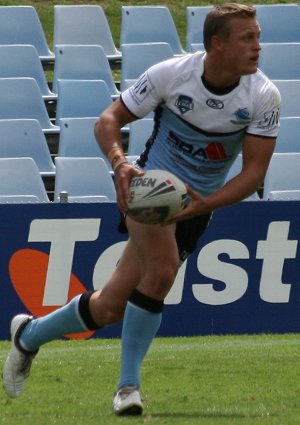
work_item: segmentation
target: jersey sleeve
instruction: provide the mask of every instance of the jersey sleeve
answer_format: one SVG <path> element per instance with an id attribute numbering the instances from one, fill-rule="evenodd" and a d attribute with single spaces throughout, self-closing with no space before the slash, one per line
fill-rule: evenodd
<path id="1" fill-rule="evenodd" d="M 254 103 L 253 118 L 247 129 L 247 133 L 259 136 L 266 137 L 275 138 L 278 136 L 279 128 L 280 104 L 281 102 L 281 97 L 279 92 L 276 86 L 270 81 L 266 82 L 254 92 Z"/>
<path id="2" fill-rule="evenodd" d="M 151 67 L 143 74 L 139 78 L 134 85 L 130 87 L 121 94 L 122 100 L 129 111 L 139 118 L 146 116 L 150 112 L 154 110 L 159 104 L 163 103 L 168 91 L 168 84 L 172 79 L 172 67 L 170 63 L 172 59 L 165 61 L 157 64 Z"/>

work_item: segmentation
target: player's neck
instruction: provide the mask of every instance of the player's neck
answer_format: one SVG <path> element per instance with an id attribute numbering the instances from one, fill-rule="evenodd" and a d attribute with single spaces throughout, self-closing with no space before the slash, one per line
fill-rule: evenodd
<path id="1" fill-rule="evenodd" d="M 216 62 L 207 56 L 204 63 L 204 71 L 201 77 L 204 85 L 208 90 L 215 94 L 224 94 L 228 93 L 238 86 L 240 79 L 240 75 L 234 75 L 230 72 L 226 72 L 222 64 Z"/>
<path id="2" fill-rule="evenodd" d="M 207 80 L 204 74 L 203 74 L 201 78 L 203 84 L 206 88 L 208 90 L 212 93 L 218 95 L 224 95 L 231 92 L 232 90 L 238 86 L 239 82 L 239 79 L 238 81 L 234 83 L 229 85 L 225 84 L 224 86 L 220 85 L 215 86 L 217 85 L 212 84 L 208 81 Z"/>

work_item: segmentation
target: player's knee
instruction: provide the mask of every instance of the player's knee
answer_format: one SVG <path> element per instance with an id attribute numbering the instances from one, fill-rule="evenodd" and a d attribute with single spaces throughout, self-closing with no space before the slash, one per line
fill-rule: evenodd
<path id="1" fill-rule="evenodd" d="M 162 299 L 167 295 L 173 284 L 177 274 L 178 268 L 171 265 L 164 264 L 151 271 L 148 276 L 144 281 L 142 286 L 146 289 L 146 292 L 154 298 L 158 299 Z"/>

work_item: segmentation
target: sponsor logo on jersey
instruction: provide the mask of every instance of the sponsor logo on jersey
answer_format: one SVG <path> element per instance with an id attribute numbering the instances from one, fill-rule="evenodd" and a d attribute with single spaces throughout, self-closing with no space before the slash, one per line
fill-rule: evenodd
<path id="1" fill-rule="evenodd" d="M 217 109 L 223 109 L 224 107 L 224 103 L 221 101 L 217 99 L 216 99 L 211 98 L 207 99 L 206 103 L 210 108 Z"/>
<path id="2" fill-rule="evenodd" d="M 180 95 L 177 99 L 175 103 L 175 105 L 179 110 L 181 114 L 184 114 L 189 111 L 192 111 L 194 107 L 193 100 L 191 97 L 184 95 Z"/>
<path id="3" fill-rule="evenodd" d="M 277 107 L 277 108 L 269 112 L 264 114 L 264 119 L 259 122 L 258 125 L 259 128 L 268 128 L 273 127 L 273 126 L 278 124 L 279 118 L 279 107 Z"/>
<path id="4" fill-rule="evenodd" d="M 140 105 L 144 100 L 147 96 L 152 88 L 150 81 L 148 79 L 146 74 L 143 74 L 130 89 L 130 93 L 132 98 L 137 105 Z"/>
<path id="5" fill-rule="evenodd" d="M 204 148 L 200 148 L 179 138 L 174 132 L 170 131 L 169 133 L 168 140 L 170 144 L 175 147 L 180 151 L 195 158 L 207 159 L 212 160 L 226 160 L 227 156 L 226 152 L 222 143 L 218 142 L 211 142 Z"/>

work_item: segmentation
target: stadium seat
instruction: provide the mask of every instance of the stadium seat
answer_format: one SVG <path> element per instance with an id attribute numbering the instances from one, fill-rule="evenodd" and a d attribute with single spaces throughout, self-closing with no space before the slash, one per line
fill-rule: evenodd
<path id="1" fill-rule="evenodd" d="M 205 51 L 204 44 L 202 43 L 191 43 L 190 46 L 190 51 L 191 53 L 195 53 L 197 51 Z"/>
<path id="2" fill-rule="evenodd" d="M 288 190 L 270 191 L 269 194 L 268 199 L 271 200 L 300 200 L 300 189 L 298 190 Z"/>
<path id="3" fill-rule="evenodd" d="M 275 148 L 275 152 L 283 153 L 292 152 L 300 152 L 300 117 L 282 117 L 280 120 L 280 127 Z"/>
<path id="4" fill-rule="evenodd" d="M 35 47 L 31 45 L 0 45 L 0 78 L 30 77 L 35 79 L 40 89 L 42 96 L 45 101 L 56 100 L 56 95 L 51 91 L 47 82 L 44 70 L 42 64 Z"/>
<path id="5" fill-rule="evenodd" d="M 272 80 L 278 88 L 281 95 L 281 104 L 280 113 L 281 117 L 295 117 L 300 116 L 300 104 L 299 100 L 300 92 L 300 79 L 292 80 L 280 80 L 274 79 L 276 80 Z"/>
<path id="6" fill-rule="evenodd" d="M 57 80 L 58 91 L 58 95 L 56 113 L 56 124 L 59 125 L 59 120 L 62 118 L 89 117 L 98 117 L 102 111 L 112 104 L 113 101 L 106 83 L 102 80 L 73 80 L 69 79 L 65 80 Z"/>
<path id="7" fill-rule="evenodd" d="M 42 24 L 34 6 L 17 6 L 0 6 L 0 45 L 9 44 L 20 44 L 33 45 L 37 50 L 40 60 L 44 63 L 52 62 L 55 60 L 54 53 L 49 49 Z"/>
<path id="8" fill-rule="evenodd" d="M 54 5 L 54 24 L 53 39 L 54 47 L 57 45 L 67 44 L 84 45 L 100 45 L 102 46 L 109 61 L 121 60 L 122 54 L 116 47 L 114 42 L 109 24 L 103 9 L 100 5 Z"/>
<path id="9" fill-rule="evenodd" d="M 120 37 L 120 45 L 127 44 L 136 43 L 165 42 L 169 44 L 172 49 L 174 54 L 181 55 L 185 53 L 180 40 L 175 23 L 168 7 L 164 6 L 153 6 L 122 6 L 122 15 Z"/>
<path id="10" fill-rule="evenodd" d="M 43 181 L 38 168 L 33 159 L 28 157 L 22 157 L 18 158 L 0 158 L 0 198 L 2 198 L 2 202 L 31 202 L 35 201 L 44 202 L 49 202 L 49 200 Z"/>
<path id="11" fill-rule="evenodd" d="M 261 37 L 260 41 L 263 43 L 286 42 L 300 42 L 300 9 L 298 5 L 290 3 L 291 4 L 263 4 L 255 5 L 257 12 L 257 17 L 261 30 Z"/>
<path id="12" fill-rule="evenodd" d="M 90 80 L 104 80 L 106 83 L 113 99 L 119 97 L 120 94 L 116 86 L 109 62 L 102 46 L 98 45 L 56 45 L 55 50 L 55 56 L 56 58 L 54 67 L 52 91 L 57 94 L 57 79 Z"/>
<path id="13" fill-rule="evenodd" d="M 186 8 L 187 23 L 186 30 L 186 50 L 190 52 L 195 52 L 193 51 L 199 50 L 196 45 L 203 44 L 203 28 L 205 19 L 207 14 L 212 8 L 212 6 L 190 6 Z M 200 49 L 203 50 L 203 48 Z"/>
<path id="14" fill-rule="evenodd" d="M 238 174 L 239 174 L 242 168 L 243 161 L 242 154 L 239 154 L 233 163 L 226 177 L 224 184 L 225 184 L 234 177 Z M 243 200 L 246 201 L 255 201 L 260 200 L 259 196 L 257 192 L 254 193 Z"/>
<path id="15" fill-rule="evenodd" d="M 103 158 L 109 170 L 112 171 L 110 163 L 99 146 L 95 138 L 94 131 L 95 122 L 97 118 L 95 117 L 85 117 L 81 118 L 64 118 L 60 120 L 60 130 L 58 150 L 58 156 L 63 157 L 99 157 Z"/>
<path id="16" fill-rule="evenodd" d="M 24 77 L 20 78 L 0 78 L 0 119 L 35 119 L 39 121 L 44 133 L 47 134 L 59 134 L 59 127 L 51 123 L 47 109 L 38 85 L 34 78 Z"/>
<path id="17" fill-rule="evenodd" d="M 37 120 L 31 119 L 14 119 L 10 120 L 0 120 L 0 158 L 21 157 L 29 157 L 33 158 L 37 166 L 42 177 L 49 176 L 55 176 L 55 167 L 53 163 L 46 139 L 40 124 Z"/>
<path id="18" fill-rule="evenodd" d="M 264 200 L 270 199 L 270 193 L 275 191 L 277 192 L 281 191 L 294 190 L 300 190 L 299 170 L 300 168 L 300 152 L 292 153 L 274 153 L 271 159 L 265 179 L 264 183 L 263 196 Z"/>
<path id="19" fill-rule="evenodd" d="M 261 45 L 262 49 L 260 53 L 259 68 L 271 79 L 300 79 L 300 43 L 262 43 Z"/>
<path id="20" fill-rule="evenodd" d="M 153 119 L 149 118 L 145 118 L 129 123 L 129 130 L 128 151 L 128 155 L 132 156 L 141 154 L 145 148 L 145 144 L 150 136 L 152 132 L 153 128 L 153 123 L 154 125 Z"/>
<path id="21" fill-rule="evenodd" d="M 55 157 L 56 172 L 54 202 L 60 202 L 60 191 L 67 191 L 69 201 L 74 201 L 91 202 L 99 200 L 104 201 L 106 196 L 110 202 L 116 202 L 116 193 L 114 183 L 111 175 L 103 159 L 99 157 L 91 158 L 83 157 L 77 158 Z"/>
<path id="22" fill-rule="evenodd" d="M 135 82 L 138 78 L 141 75 L 151 66 L 157 63 L 173 57 L 173 52 L 169 44 L 164 42 L 155 42 L 153 43 L 138 43 L 122 44 L 122 49 L 121 81 L 120 86 L 121 90 L 123 91 Z"/>

